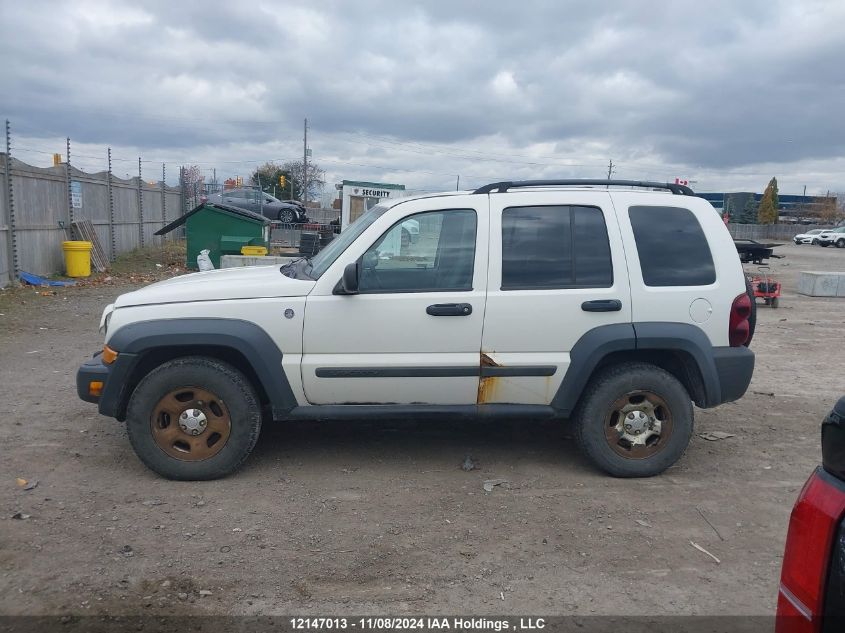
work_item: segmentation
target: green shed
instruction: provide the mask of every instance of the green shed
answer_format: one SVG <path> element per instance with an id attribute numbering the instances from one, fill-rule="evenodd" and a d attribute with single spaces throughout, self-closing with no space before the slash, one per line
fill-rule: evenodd
<path id="1" fill-rule="evenodd" d="M 240 254 L 242 246 L 248 245 L 269 247 L 270 221 L 261 215 L 234 206 L 205 202 L 156 232 L 155 235 L 163 235 L 170 232 L 184 224 L 187 243 L 187 268 L 198 269 L 197 257 L 204 248 L 210 251 L 209 256 L 215 268 L 219 268 L 221 254 Z"/>

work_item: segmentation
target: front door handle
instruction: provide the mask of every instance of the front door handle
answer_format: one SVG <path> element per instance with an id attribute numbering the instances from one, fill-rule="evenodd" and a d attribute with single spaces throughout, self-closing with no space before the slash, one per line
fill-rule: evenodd
<path id="1" fill-rule="evenodd" d="M 605 312 L 620 311 L 622 307 L 621 301 L 616 299 L 609 299 L 605 300 L 598 300 L 586 301 L 581 304 L 582 311 L 595 312 Z"/>
<path id="2" fill-rule="evenodd" d="M 445 303 L 443 304 L 435 304 L 431 305 L 426 308 L 426 314 L 433 316 L 469 316 L 472 312 L 472 308 L 471 304 L 465 303 Z"/>

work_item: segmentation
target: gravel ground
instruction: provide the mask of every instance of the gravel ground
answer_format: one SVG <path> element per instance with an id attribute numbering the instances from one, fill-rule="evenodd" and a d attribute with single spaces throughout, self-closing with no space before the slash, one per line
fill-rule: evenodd
<path id="1" fill-rule="evenodd" d="M 332 614 L 350 613 L 603 614 L 770 614 L 773 610 L 785 531 L 792 502 L 820 456 L 818 423 L 845 388 L 840 355 L 845 347 L 845 300 L 810 298 L 796 295 L 799 270 L 845 270 L 845 250 L 787 245 L 778 250 L 787 257 L 771 267 L 786 288 L 779 309 L 760 308 L 756 340 L 757 368 L 751 388 L 743 400 L 710 411 L 696 410 L 697 433 L 726 430 L 736 436 L 715 442 L 695 437 L 684 459 L 660 477 L 637 481 L 615 480 L 595 472 L 577 452 L 565 423 L 301 423 L 266 426 L 254 454 L 239 473 L 222 481 L 170 483 L 145 470 L 132 453 L 123 427 L 77 399 L 73 380 L 77 366 L 103 343 L 96 327 L 103 305 L 134 286 L 124 276 L 106 284 L 64 289 L 44 297 L 31 289 L 0 293 L 0 614 Z M 508 482 L 485 493 L 482 482 L 496 477 Z M 459 468 L 467 454 L 479 463 L 469 473 Z M 720 564 L 692 546 L 691 540 L 715 555 Z M 39 483 L 25 491 L 15 478 Z"/>

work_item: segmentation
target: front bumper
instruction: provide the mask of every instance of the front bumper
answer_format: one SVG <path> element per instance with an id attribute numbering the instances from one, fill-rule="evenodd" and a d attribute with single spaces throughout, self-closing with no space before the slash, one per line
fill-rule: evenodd
<path id="1" fill-rule="evenodd" d="M 137 357 L 135 354 L 121 353 L 111 365 L 105 365 L 99 352 L 79 367 L 76 377 L 77 393 L 80 399 L 84 401 L 98 404 L 98 409 L 101 414 L 123 420 L 124 414 L 124 391 Z M 91 382 L 102 382 L 103 386 L 99 396 L 91 394 Z"/>
<path id="2" fill-rule="evenodd" d="M 97 403 L 99 402 L 105 390 L 104 388 L 99 395 L 92 395 L 90 387 L 92 382 L 101 382 L 107 384 L 110 373 L 110 368 L 101 361 L 101 353 L 99 353 L 81 365 L 77 372 L 76 381 L 77 391 L 79 398 L 86 402 Z"/>
<path id="3" fill-rule="evenodd" d="M 745 346 L 740 347 L 713 347 L 714 361 L 721 394 L 720 403 L 734 401 L 743 396 L 750 384 L 755 364 L 755 354 Z"/>

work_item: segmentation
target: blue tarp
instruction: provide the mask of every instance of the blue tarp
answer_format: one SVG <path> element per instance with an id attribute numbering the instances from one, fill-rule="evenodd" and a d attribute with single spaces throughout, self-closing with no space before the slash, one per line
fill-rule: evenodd
<path id="1" fill-rule="evenodd" d="M 19 279 L 24 283 L 35 286 L 42 286 L 59 287 L 75 285 L 76 282 L 72 281 L 68 281 L 50 280 L 28 272 L 21 271 L 19 274 Z"/>

